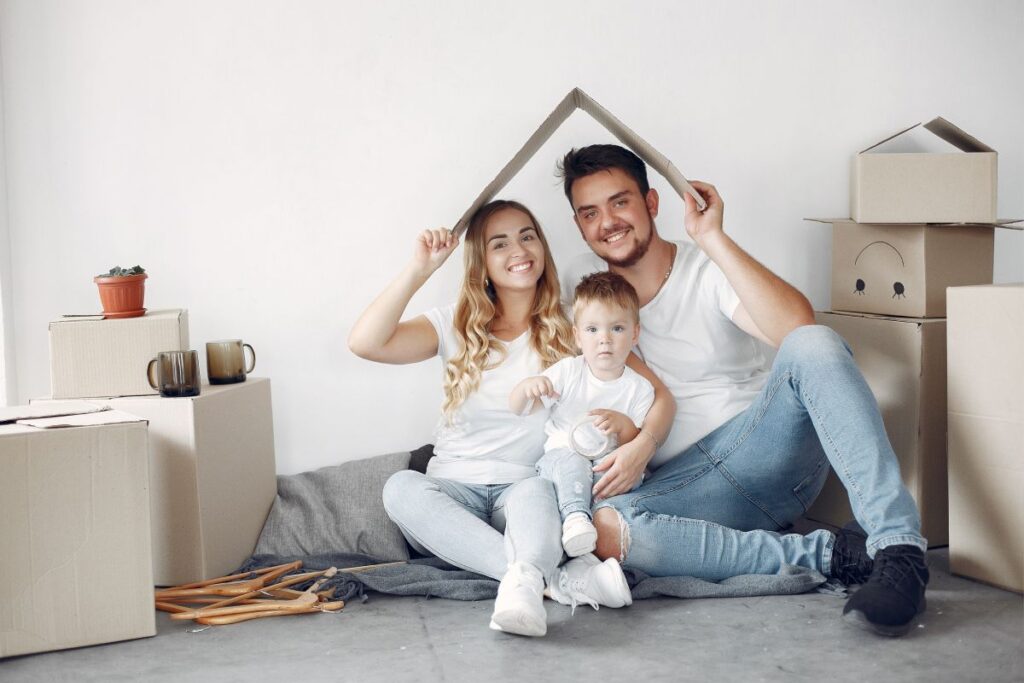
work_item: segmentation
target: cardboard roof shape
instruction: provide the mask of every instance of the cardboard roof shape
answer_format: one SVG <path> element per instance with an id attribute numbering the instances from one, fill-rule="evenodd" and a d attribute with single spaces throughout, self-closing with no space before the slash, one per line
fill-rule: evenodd
<path id="1" fill-rule="evenodd" d="M 485 188 L 457 222 L 453 230 L 456 235 L 461 235 L 468 226 L 469 220 L 478 209 L 493 199 L 525 165 L 539 149 L 576 109 L 582 109 L 603 126 L 651 167 L 665 178 L 682 199 L 684 193 L 692 195 L 701 211 L 706 208 L 706 203 L 685 178 L 668 159 L 578 87 L 568 93 L 514 156 Z"/>
<path id="2" fill-rule="evenodd" d="M 863 154 L 912 130 L 921 125 L 930 132 L 963 152 L 974 153 L 982 152 L 995 153 L 995 150 L 983 143 L 939 115 L 926 123 L 919 122 L 863 149 L 859 153 Z"/>

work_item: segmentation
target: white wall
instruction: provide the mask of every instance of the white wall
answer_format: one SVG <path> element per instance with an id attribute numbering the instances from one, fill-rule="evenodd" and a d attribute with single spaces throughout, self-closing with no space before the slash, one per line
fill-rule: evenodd
<path id="1" fill-rule="evenodd" d="M 743 246 L 826 308 L 828 304 L 830 234 L 801 217 L 846 214 L 850 153 L 914 122 L 940 113 L 1000 151 L 1000 213 L 1024 217 L 1024 77 L 1018 42 L 1024 31 L 1024 6 L 1016 2 L 729 2 L 451 2 L 237 2 L 7 0 L 0 11 L 17 380 L 20 400 L 48 393 L 47 321 L 63 313 L 98 309 L 92 275 L 115 264 L 147 266 L 148 307 L 188 307 L 194 348 L 211 338 L 242 337 L 258 349 L 257 374 L 272 377 L 279 471 L 292 472 L 427 442 L 439 402 L 440 364 L 384 368 L 356 359 L 346 350 L 345 337 L 360 310 L 404 263 L 417 230 L 452 223 L 571 86 L 581 86 L 667 155 L 688 176 L 715 182 L 727 202 L 726 228 Z M 571 146 L 610 140 L 601 128 L 578 112 L 504 193 L 530 203 L 553 238 L 557 259 L 582 249 L 552 172 L 554 160 Z M 996 240 L 996 281 L 1024 281 L 1024 235 L 1001 231 Z M 453 299 L 461 267 L 455 258 L 412 300 L 412 314 Z M 682 236 L 679 202 L 658 178 L 665 201 L 661 233 Z"/>

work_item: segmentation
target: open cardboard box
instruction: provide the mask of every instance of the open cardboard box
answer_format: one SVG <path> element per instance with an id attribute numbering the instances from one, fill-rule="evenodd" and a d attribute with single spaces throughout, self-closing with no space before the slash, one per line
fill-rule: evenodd
<path id="1" fill-rule="evenodd" d="M 514 156 L 485 188 L 457 222 L 453 230 L 456 235 L 461 235 L 475 212 L 494 198 L 523 167 L 575 110 L 581 109 L 590 115 L 657 172 L 661 174 L 682 198 L 686 193 L 692 196 L 701 210 L 706 209 L 706 203 L 676 167 L 662 154 L 587 94 L 577 87 L 568 93 Z"/>
<path id="2" fill-rule="evenodd" d="M 49 405 L 0 409 L 0 523 L 0 657 L 89 645 L 156 635 L 153 607 L 147 433 L 146 420 L 116 410 L 101 410 L 86 404 L 57 402 Z"/>
<path id="3" fill-rule="evenodd" d="M 997 152 L 942 117 L 937 117 L 925 123 L 917 123 L 855 154 L 851 176 L 850 210 L 853 220 L 862 223 L 996 223 L 997 183 Z M 878 149 L 887 143 L 907 134 L 919 126 L 955 147 L 957 151 L 945 153 L 929 152 L 883 152 Z"/>
<path id="4" fill-rule="evenodd" d="M 831 309 L 836 310 L 910 317 L 944 317 L 946 309 L 946 287 L 991 284 L 993 277 L 994 231 L 996 227 L 1021 230 L 1024 226 L 1012 225 L 1018 221 L 1008 219 L 986 224 L 930 224 L 894 225 L 864 224 L 841 218 L 806 219 L 833 226 Z"/>

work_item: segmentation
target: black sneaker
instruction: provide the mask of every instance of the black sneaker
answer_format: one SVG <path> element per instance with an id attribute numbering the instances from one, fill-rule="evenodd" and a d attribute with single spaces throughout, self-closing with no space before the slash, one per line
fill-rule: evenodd
<path id="1" fill-rule="evenodd" d="M 867 535 L 860 525 L 855 521 L 851 521 L 837 532 L 832 551 L 830 574 L 846 585 L 861 584 L 867 581 L 873 570 L 874 562 L 868 555 L 866 547 Z"/>
<path id="2" fill-rule="evenodd" d="M 843 618 L 862 628 L 887 636 L 902 636 L 908 632 L 915 617 L 924 612 L 926 607 L 925 590 L 929 577 L 924 555 L 921 549 L 910 545 L 896 545 L 881 549 L 875 554 L 873 570 L 866 584 L 851 596 L 844 607 Z"/>

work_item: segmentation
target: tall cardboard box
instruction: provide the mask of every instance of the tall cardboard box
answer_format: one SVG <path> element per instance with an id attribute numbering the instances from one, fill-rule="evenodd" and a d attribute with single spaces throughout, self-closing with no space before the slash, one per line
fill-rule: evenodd
<path id="1" fill-rule="evenodd" d="M 153 566 L 155 585 L 176 585 L 228 574 L 250 557 L 277 492 L 270 380 L 251 376 L 243 383 L 216 386 L 202 385 L 199 397 L 165 398 L 160 396 L 124 397 L 96 400 L 91 403 L 136 415 L 149 421 L 149 440 L 152 512 Z"/>
<path id="2" fill-rule="evenodd" d="M 1015 591 L 1024 593 L 1024 345 L 1024 284 L 953 288 L 948 290 L 948 379 L 950 538 L 950 559 L 952 572 Z"/>
<path id="3" fill-rule="evenodd" d="M 946 287 L 992 283 L 993 276 L 994 232 L 996 227 L 1021 229 L 1006 222 L 990 225 L 963 226 L 905 225 L 877 225 L 856 223 L 847 219 L 809 219 L 833 225 L 831 310 L 870 313 L 903 317 L 946 317 Z"/>
<path id="4" fill-rule="evenodd" d="M 189 335 L 187 311 L 180 308 L 149 312 L 137 318 L 103 320 L 100 316 L 70 316 L 51 322 L 49 326 L 50 352 L 51 398 L 59 399 L 157 394 L 146 378 L 147 363 L 162 351 L 189 350 Z"/>
<path id="5" fill-rule="evenodd" d="M 996 221 L 997 187 L 997 152 L 940 116 L 923 124 L 916 124 L 865 149 L 855 155 L 851 175 L 850 214 L 857 223 L 992 223 Z M 946 153 L 922 152 L 881 152 L 878 147 L 912 131 L 918 125 L 954 146 L 957 150 Z"/>
<path id="6" fill-rule="evenodd" d="M 878 403 L 889 439 L 897 456 L 903 480 L 921 512 L 922 532 L 931 547 L 946 545 L 948 541 L 946 434 L 946 321 L 942 319 L 907 319 L 832 312 L 817 312 L 817 322 L 833 328 L 846 340 Z M 846 491 L 833 471 L 820 494 L 807 513 L 808 518 L 839 526 L 853 518 Z"/>
<path id="7" fill-rule="evenodd" d="M 0 424 L 0 643 L 0 657 L 96 644 L 155 635 L 150 537 L 147 425 L 135 417 L 108 412 L 86 417 L 81 426 L 62 428 L 40 428 L 22 424 Z"/>

